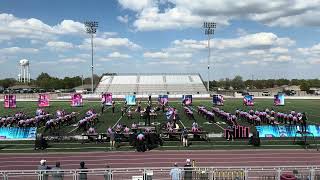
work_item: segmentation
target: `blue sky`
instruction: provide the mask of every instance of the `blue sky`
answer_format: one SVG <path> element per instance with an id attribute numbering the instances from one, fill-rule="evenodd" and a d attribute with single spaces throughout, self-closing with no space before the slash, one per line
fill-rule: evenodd
<path id="1" fill-rule="evenodd" d="M 207 60 L 208 56 L 207 39 L 202 28 L 203 21 L 213 21 L 217 23 L 217 28 L 211 43 L 211 49 L 212 55 L 210 59 L 211 68 L 210 79 L 231 78 L 238 75 L 248 78 L 262 79 L 269 78 L 319 78 L 320 58 L 320 22 L 318 18 L 320 14 L 320 1 L 306 1 L 302 0 L 286 1 L 249 0 L 236 2 L 232 0 L 116 0 L 67 0 L 31 0 L 27 1 L 15 0 L 1 0 L 0 5 L 0 78 L 11 77 L 17 78 L 18 72 L 18 63 L 20 59 L 29 59 L 31 64 L 31 77 L 35 77 L 43 71 L 58 77 L 80 75 L 89 76 L 91 60 L 89 36 L 85 32 L 83 22 L 87 20 L 99 21 L 98 32 L 95 37 L 95 59 L 94 64 L 96 73 L 101 74 L 106 72 L 133 73 L 141 73 L 154 72 L 159 73 L 172 72 L 176 73 L 195 72 L 201 73 L 203 79 L 207 79 Z"/>

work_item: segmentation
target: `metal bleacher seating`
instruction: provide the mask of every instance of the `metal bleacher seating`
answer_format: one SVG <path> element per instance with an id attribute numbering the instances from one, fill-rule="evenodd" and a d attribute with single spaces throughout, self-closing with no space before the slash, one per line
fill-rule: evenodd
<path id="1" fill-rule="evenodd" d="M 115 94 L 139 94 L 143 95 L 150 94 L 179 94 L 183 93 L 198 94 L 203 94 L 208 93 L 201 78 L 200 74 L 119 74 L 112 76 L 103 76 L 100 81 L 96 88 L 95 93 L 108 92 Z"/>

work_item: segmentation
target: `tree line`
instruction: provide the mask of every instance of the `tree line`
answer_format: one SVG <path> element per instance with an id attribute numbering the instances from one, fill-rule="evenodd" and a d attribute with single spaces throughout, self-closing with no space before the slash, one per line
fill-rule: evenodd
<path id="1" fill-rule="evenodd" d="M 31 83 L 28 83 L 29 86 L 43 89 L 48 90 L 67 89 L 71 89 L 75 87 L 79 86 L 83 84 L 91 84 L 91 77 L 86 77 L 84 78 L 80 76 L 68 77 L 60 78 L 51 76 L 47 73 L 46 73 L 41 72 L 36 79 L 31 79 Z M 0 86 L 2 86 L 6 88 L 16 85 L 22 84 L 24 83 L 20 83 L 15 79 L 11 78 L 8 78 L 0 80 Z M 94 83 L 97 84 L 100 80 L 100 76 L 99 76 L 95 74 L 94 77 Z"/>
<path id="2" fill-rule="evenodd" d="M 222 88 L 227 90 L 232 89 L 236 90 L 255 89 L 261 89 L 272 88 L 281 86 L 286 85 L 295 85 L 300 86 L 301 91 L 307 91 L 312 87 L 320 88 L 320 80 L 318 79 L 290 79 L 292 80 L 286 79 L 274 79 L 254 80 L 245 80 L 240 76 L 236 76 L 232 79 L 228 78 L 221 79 L 216 81 L 210 81 L 210 90 L 214 90 L 218 88 Z"/>
<path id="3" fill-rule="evenodd" d="M 210 81 L 210 90 L 214 90 L 218 88 L 239 90 L 252 89 L 259 89 L 272 88 L 277 86 L 288 85 L 296 85 L 300 86 L 301 90 L 308 91 L 310 87 L 315 87 L 320 88 L 320 79 L 276 79 L 254 80 L 245 80 L 240 76 L 236 76 L 232 79 L 230 78 L 226 78 L 218 80 Z M 47 90 L 53 89 L 57 90 L 58 89 L 71 89 L 77 86 L 84 84 L 91 84 L 91 77 L 87 77 L 83 78 L 80 76 L 68 77 L 60 78 L 51 76 L 47 73 L 40 73 L 36 79 L 32 79 L 29 85 L 32 86 Z M 20 83 L 15 79 L 11 78 L 8 78 L 0 80 L 0 86 L 6 88 L 10 87 L 14 85 L 18 85 Z M 100 80 L 100 76 L 94 74 L 94 78 L 95 86 Z M 106 73 L 102 75 L 116 75 L 113 73 Z"/>

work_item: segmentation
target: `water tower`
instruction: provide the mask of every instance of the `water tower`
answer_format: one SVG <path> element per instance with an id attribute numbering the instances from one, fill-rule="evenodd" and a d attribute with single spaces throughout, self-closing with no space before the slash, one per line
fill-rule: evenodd
<path id="1" fill-rule="evenodd" d="M 21 82 L 25 83 L 28 82 L 26 83 L 30 82 L 30 78 L 29 65 L 30 65 L 29 60 L 25 59 L 21 59 L 19 62 L 20 68 L 20 74 L 18 76 L 18 81 Z"/>

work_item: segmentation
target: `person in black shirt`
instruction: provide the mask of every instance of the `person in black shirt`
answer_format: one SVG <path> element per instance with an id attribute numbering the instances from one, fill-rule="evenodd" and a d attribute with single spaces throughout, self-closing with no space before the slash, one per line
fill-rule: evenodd
<path id="1" fill-rule="evenodd" d="M 138 102 L 137 110 L 136 110 L 139 114 L 141 111 L 141 101 Z"/>
<path id="2" fill-rule="evenodd" d="M 149 95 L 148 100 L 148 104 L 151 105 L 152 103 L 151 95 Z"/>
<path id="3" fill-rule="evenodd" d="M 105 98 L 101 103 L 101 114 L 103 114 L 105 108 L 106 102 Z"/>
<path id="4" fill-rule="evenodd" d="M 192 180 L 192 168 L 190 159 L 187 159 L 186 162 L 187 163 L 184 167 L 184 180 Z"/>
<path id="5" fill-rule="evenodd" d="M 81 161 L 80 164 L 79 180 L 87 180 L 87 169 L 86 171 L 87 168 L 85 166 L 85 162 Z"/>
<path id="6" fill-rule="evenodd" d="M 124 103 L 122 115 L 124 115 L 126 113 L 127 109 L 127 101 L 124 102 Z"/>
<path id="7" fill-rule="evenodd" d="M 115 101 L 112 101 L 112 112 L 114 116 L 115 110 Z"/>
<path id="8" fill-rule="evenodd" d="M 306 132 L 307 130 L 307 121 L 308 119 L 305 112 L 303 112 L 302 115 L 301 123 L 302 127 L 302 132 Z"/>
<path id="9" fill-rule="evenodd" d="M 188 130 L 185 128 L 184 128 L 181 135 L 182 137 L 183 145 L 184 147 L 188 147 Z"/>
<path id="10" fill-rule="evenodd" d="M 146 120 L 145 125 L 151 126 L 150 125 L 150 117 L 151 107 L 148 105 L 145 112 L 146 114 Z"/>

